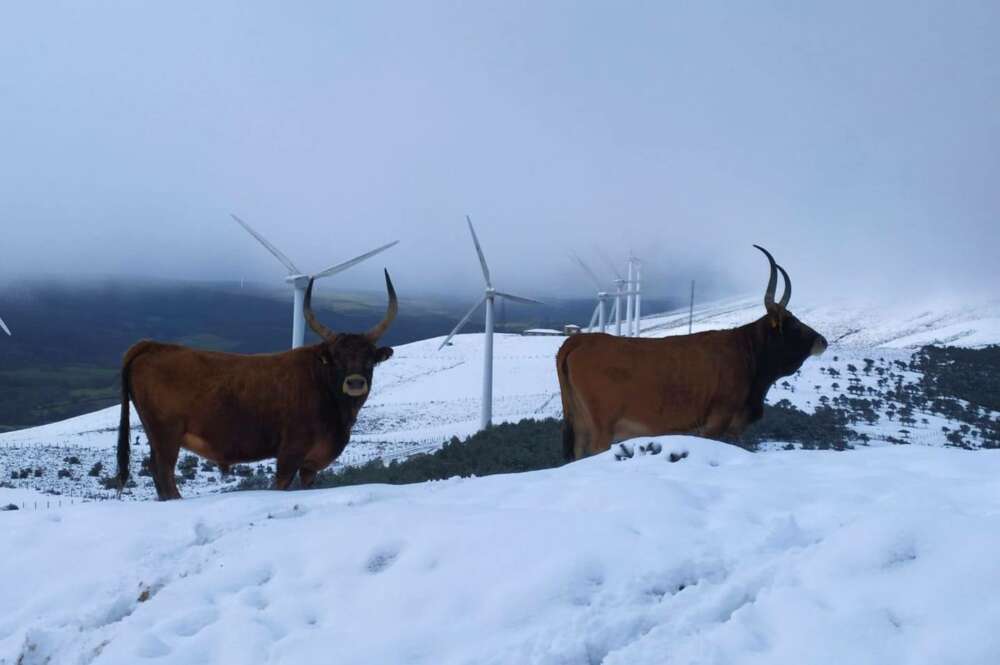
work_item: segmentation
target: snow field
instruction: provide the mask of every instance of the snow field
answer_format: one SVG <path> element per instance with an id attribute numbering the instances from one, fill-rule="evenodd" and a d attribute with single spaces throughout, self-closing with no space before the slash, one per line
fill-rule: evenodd
<path id="1" fill-rule="evenodd" d="M 334 466 L 358 465 L 377 458 L 388 460 L 434 450 L 453 436 L 466 437 L 479 429 L 483 336 L 475 333 L 454 336 L 452 344 L 440 350 L 441 337 L 395 347 L 394 358 L 376 368 L 372 395 L 361 412 L 350 444 Z M 824 396 L 831 399 L 848 390 L 847 364 L 863 367 L 863 357 L 908 362 L 913 348 L 899 348 L 931 342 L 970 343 L 1000 343 L 1000 303 L 956 304 L 872 304 L 835 302 L 818 305 L 801 302 L 792 309 L 799 318 L 825 335 L 833 344 L 823 357 L 807 360 L 798 375 L 779 382 L 767 396 L 770 404 L 786 398 L 801 410 L 812 412 Z M 101 459 L 108 474 L 113 468 L 119 408 L 115 407 L 36 428 L 0 434 L 0 481 L 77 496 L 111 496 L 94 478 L 60 479 L 55 476 L 67 455 L 77 455 L 89 465 Z M 517 421 L 523 418 L 562 417 L 554 357 L 564 338 L 496 334 L 494 352 L 494 422 Z M 871 437 L 872 446 L 903 438 L 916 445 L 943 446 L 946 442 L 942 427 L 956 428 L 961 424 L 928 412 L 918 412 L 916 423 L 904 426 L 887 417 L 883 409 L 877 422 L 853 424 L 852 428 Z M 756 319 L 764 312 L 759 295 L 697 305 L 694 331 L 734 327 Z M 687 333 L 687 310 L 645 317 L 642 322 L 643 336 L 662 336 Z M 218 490 L 230 482 L 216 474 L 199 474 L 181 489 L 185 497 Z M 156 496 L 149 478 L 136 477 L 139 462 L 147 449 L 144 443 L 133 449 L 133 475 L 139 484 L 128 497 L 144 499 Z M 49 470 L 43 479 L 11 480 L 11 474 L 28 466 L 42 466 Z M 861 386 L 873 388 L 878 376 L 861 376 Z M 835 379 L 820 370 L 834 366 L 842 375 Z M 912 372 L 901 371 L 909 384 L 918 379 Z M 140 428 L 133 426 L 133 435 L 145 441 Z M 140 423 L 133 409 L 132 425 Z"/>
<path id="2" fill-rule="evenodd" d="M 398 487 L 366 486 L 297 493 L 254 492 L 200 497 L 170 504 L 98 502 L 41 512 L 3 512 L 5 584 L 0 600 L 0 663 L 200 663 L 204 662 L 451 663 L 792 663 L 1000 663 L 1000 570 L 992 560 L 1000 540 L 1000 454 L 907 446 L 865 449 L 848 454 L 804 451 L 751 454 L 716 442 L 688 437 L 661 437 L 662 453 L 618 461 L 609 453 L 554 470 Z M 689 455 L 671 464 L 670 452 Z"/>

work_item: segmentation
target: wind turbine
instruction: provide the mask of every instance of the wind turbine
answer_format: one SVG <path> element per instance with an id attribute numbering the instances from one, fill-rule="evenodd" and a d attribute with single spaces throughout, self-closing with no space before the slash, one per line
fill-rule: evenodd
<path id="1" fill-rule="evenodd" d="M 587 327 L 590 332 L 594 332 L 595 321 L 601 333 L 607 332 L 607 313 L 608 315 L 607 303 L 610 298 L 610 294 L 605 291 L 600 279 L 586 263 L 578 256 L 574 254 L 571 256 L 586 274 L 591 278 L 598 289 L 596 296 L 597 302 L 594 312 Z"/>
<path id="2" fill-rule="evenodd" d="M 494 301 L 496 297 L 524 304 L 544 304 L 539 301 L 498 291 L 493 287 L 488 266 L 470 218 L 467 214 L 466 219 L 483 273 L 485 284 L 485 296 L 470 309 L 440 345 L 439 350 L 444 348 L 466 323 L 481 305 L 485 304 L 484 361 L 481 414 L 481 429 L 486 429 L 492 424 L 493 349 L 494 317 Z"/>
<path id="3" fill-rule="evenodd" d="M 630 319 L 630 336 L 640 337 L 641 302 L 642 261 L 630 253 L 629 261 L 630 273 L 632 273 L 632 267 L 634 264 L 634 276 L 631 289 L 633 291 L 632 298 L 634 301 L 633 315 Z"/>
<path id="4" fill-rule="evenodd" d="M 399 241 L 394 241 L 339 264 L 334 265 L 314 274 L 306 274 L 299 270 L 290 259 L 235 214 L 231 214 L 232 218 L 281 262 L 288 271 L 285 281 L 291 285 L 294 291 L 293 310 L 292 343 L 292 349 L 303 346 L 305 325 L 303 306 L 305 291 L 311 279 L 317 279 L 333 275 L 343 271 L 396 245 Z"/>
<path id="5" fill-rule="evenodd" d="M 599 252 L 600 255 L 616 277 L 614 281 L 615 286 L 614 301 L 612 312 L 612 317 L 615 321 L 615 335 L 622 336 L 622 297 L 627 298 L 629 303 L 629 311 L 627 315 L 626 322 L 627 327 L 626 336 L 631 328 L 631 322 L 633 314 L 631 306 L 631 296 L 636 295 L 636 291 L 631 288 L 633 280 L 633 277 L 630 262 L 630 272 L 628 280 L 624 279 L 617 269 L 617 268 L 604 252 Z"/>
<path id="6" fill-rule="evenodd" d="M 634 300 L 635 291 L 634 262 L 634 258 L 630 250 L 627 261 L 628 271 L 628 275 L 627 288 L 629 292 L 626 301 L 626 336 L 629 337 L 633 336 Z"/>

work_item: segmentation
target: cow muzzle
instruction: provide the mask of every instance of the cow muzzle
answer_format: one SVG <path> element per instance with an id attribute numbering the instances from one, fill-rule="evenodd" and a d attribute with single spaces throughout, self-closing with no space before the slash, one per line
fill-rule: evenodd
<path id="1" fill-rule="evenodd" d="M 365 395 L 368 391 L 368 384 L 366 378 L 357 374 L 347 376 L 342 385 L 343 392 L 349 396 L 358 397 Z"/>
<path id="2" fill-rule="evenodd" d="M 813 345 L 811 351 L 811 356 L 817 357 L 821 355 L 825 352 L 828 347 L 828 343 L 826 339 L 822 336 L 818 336 Z"/>

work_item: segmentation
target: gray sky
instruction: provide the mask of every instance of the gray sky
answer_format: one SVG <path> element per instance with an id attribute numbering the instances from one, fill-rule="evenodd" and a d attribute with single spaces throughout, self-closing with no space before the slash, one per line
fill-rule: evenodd
<path id="1" fill-rule="evenodd" d="M 768 245 L 796 280 L 796 293 L 822 294 L 843 288 L 913 292 L 962 287 L 996 288 L 1000 201 L 1000 3 L 922 1 L 820 3 L 517 2 L 447 3 L 70 2 L 4 3 L 0 15 L 0 274 L 147 274 L 160 277 L 280 279 L 282 268 L 227 217 L 236 211 L 307 270 L 316 270 L 394 238 L 403 243 L 370 266 L 332 279 L 347 286 L 379 288 L 378 269 L 388 264 L 402 290 L 478 290 L 478 268 L 462 217 L 468 212 L 476 223 L 498 286 L 531 294 L 586 293 L 592 289 L 565 256 L 570 249 L 591 258 L 598 243 L 619 259 L 631 248 L 646 260 L 649 291 L 682 294 L 692 274 L 726 289 L 762 289 L 767 268 L 750 243 Z"/>

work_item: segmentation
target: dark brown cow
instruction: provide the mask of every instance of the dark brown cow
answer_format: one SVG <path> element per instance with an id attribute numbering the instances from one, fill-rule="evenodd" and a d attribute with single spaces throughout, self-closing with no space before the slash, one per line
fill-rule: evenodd
<path id="1" fill-rule="evenodd" d="M 792 287 L 787 274 L 764 248 L 754 245 L 765 254 L 770 264 L 770 276 L 764 299 L 766 315 L 741 327 L 659 339 L 623 338 L 600 333 L 575 335 L 563 344 L 556 357 L 564 415 L 563 451 L 569 461 L 607 450 L 613 442 L 633 437 L 683 433 L 712 437 L 739 437 L 746 426 L 762 417 L 764 398 L 777 379 L 795 373 L 809 356 L 822 354 L 827 348 L 827 340 L 786 310 Z M 785 280 L 785 291 L 779 303 L 774 300 L 778 270 Z"/>
<path id="2" fill-rule="evenodd" d="M 122 402 L 117 453 L 119 485 L 123 487 L 129 476 L 129 398 L 135 405 L 150 444 L 150 469 L 160 500 L 180 498 L 173 473 L 181 447 L 219 464 L 225 470 L 229 465 L 277 457 L 275 487 L 286 490 L 298 471 L 303 487 L 311 485 L 317 473 L 338 457 L 347 445 L 353 424 L 370 391 L 374 365 L 391 358 L 393 349 L 376 345 L 397 314 L 399 303 L 387 271 L 385 277 L 389 301 L 386 315 L 380 323 L 364 334 L 336 333 L 317 321 L 311 309 L 312 279 L 304 296 L 304 314 L 310 328 L 323 340 L 317 344 L 274 354 L 246 355 L 198 350 L 146 340 L 135 344 L 124 356 L 122 371 Z"/>

